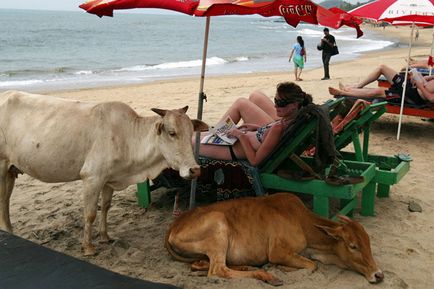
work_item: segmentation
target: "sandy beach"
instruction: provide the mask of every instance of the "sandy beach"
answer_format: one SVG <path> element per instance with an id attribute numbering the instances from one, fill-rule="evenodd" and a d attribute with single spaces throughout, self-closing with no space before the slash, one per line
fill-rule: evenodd
<path id="1" fill-rule="evenodd" d="M 97 244 L 97 256 L 87 258 L 83 257 L 80 244 L 83 226 L 81 197 L 79 193 L 81 182 L 50 184 L 42 183 L 25 175 L 18 178 L 11 199 L 11 219 L 15 234 L 53 249 L 123 274 L 152 281 L 172 284 L 184 288 L 217 288 L 221 289 L 240 288 L 272 288 L 265 284 L 252 279 L 230 280 L 194 276 L 190 271 L 189 265 L 172 260 L 163 246 L 165 231 L 173 220 L 172 213 L 174 191 L 162 188 L 152 192 L 152 203 L 149 209 L 142 209 L 137 204 L 135 195 L 136 187 L 132 186 L 123 191 L 115 192 L 108 219 L 109 233 L 116 241 L 111 244 Z M 434 242 L 434 180 L 434 123 L 415 117 L 404 117 L 400 141 L 396 140 L 398 115 L 385 114 L 371 128 L 370 153 L 392 156 L 398 153 L 410 153 L 413 159 L 410 171 L 401 182 L 391 188 L 390 198 L 376 199 L 376 217 L 365 217 L 355 214 L 355 219 L 363 224 L 370 236 L 374 258 L 385 273 L 384 283 L 371 286 L 362 276 L 354 272 L 320 264 L 318 270 L 313 273 L 303 270 L 287 273 L 274 268 L 267 269 L 284 281 L 282 288 L 359 288 L 434 288 Z M 84 101 L 121 101 L 127 103 L 142 115 L 152 115 L 150 108 L 154 107 L 171 109 L 189 105 L 189 117 L 196 118 L 199 77 L 154 82 L 139 85 L 51 92 L 47 94 Z M 277 82 L 294 80 L 292 64 L 286 72 L 207 77 L 205 81 L 205 92 L 208 98 L 204 105 L 203 120 L 213 125 L 236 98 L 248 96 L 253 90 L 261 90 L 273 97 Z M 303 72 L 300 86 L 313 96 L 315 103 L 321 103 L 331 98 L 327 90 L 329 86 L 338 86 L 338 82 L 355 83 L 365 76 L 379 64 L 384 63 L 398 70 L 405 65 L 408 48 L 396 48 L 368 53 L 351 61 L 338 63 L 331 61 L 331 80 L 321 81 L 323 70 L 319 68 Z M 425 60 L 431 50 L 432 29 L 422 29 L 411 56 Z M 385 36 L 399 38 L 403 44 L 408 42 L 410 33 L 408 28 L 387 27 L 385 30 L 378 28 Z M 422 213 L 410 212 L 407 205 L 412 200 L 421 205 Z M 182 208 L 187 209 L 187 196 L 182 196 Z"/>

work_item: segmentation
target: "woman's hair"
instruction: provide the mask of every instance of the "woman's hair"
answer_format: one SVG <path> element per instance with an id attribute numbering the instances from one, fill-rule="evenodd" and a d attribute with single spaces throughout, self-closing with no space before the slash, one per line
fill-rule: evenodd
<path id="1" fill-rule="evenodd" d="M 297 41 L 300 45 L 303 49 L 304 47 L 304 41 L 301 36 L 297 36 Z"/>
<path id="2" fill-rule="evenodd" d="M 299 103 L 301 107 L 306 106 L 312 103 L 313 101 L 312 96 L 303 91 L 300 86 L 292 82 L 282 82 L 277 85 L 276 93 L 280 98 L 289 100 L 293 100 Z"/>

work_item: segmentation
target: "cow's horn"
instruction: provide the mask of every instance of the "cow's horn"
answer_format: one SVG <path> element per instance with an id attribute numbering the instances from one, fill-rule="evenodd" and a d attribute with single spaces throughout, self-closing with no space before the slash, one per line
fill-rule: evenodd
<path id="1" fill-rule="evenodd" d="M 186 113 L 189 107 L 188 105 L 184 107 L 178 110 L 181 110 L 179 111 Z"/>
<path id="2" fill-rule="evenodd" d="M 151 108 L 152 111 L 163 117 L 166 115 L 167 111 L 167 110 L 155 108 Z"/>

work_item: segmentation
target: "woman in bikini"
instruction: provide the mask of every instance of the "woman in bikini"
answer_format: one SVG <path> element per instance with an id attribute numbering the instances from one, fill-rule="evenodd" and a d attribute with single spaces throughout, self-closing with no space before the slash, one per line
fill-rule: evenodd
<path id="1" fill-rule="evenodd" d="M 385 65 L 380 65 L 364 79 L 358 84 L 351 86 L 345 86 L 340 83 L 338 88 L 329 87 L 329 94 L 336 96 L 348 96 L 364 98 L 385 98 L 388 96 L 396 95 L 401 96 L 403 91 L 404 77 L 393 69 Z M 406 91 L 406 99 L 411 101 L 411 103 L 418 105 L 423 105 L 429 103 L 434 103 L 434 76 L 427 76 L 417 81 L 415 77 L 411 77 L 407 80 Z M 391 84 L 391 88 L 379 87 L 372 88 L 370 87 L 364 87 L 373 82 L 377 81 L 378 77 L 384 75 Z M 411 72 L 409 75 L 412 76 Z"/>
<path id="2" fill-rule="evenodd" d="M 203 156 L 219 159 L 227 160 L 246 159 L 253 165 L 258 165 L 276 146 L 279 142 L 282 135 L 286 128 L 292 123 L 301 107 L 312 103 L 312 97 L 301 89 L 297 84 L 290 82 L 284 82 L 277 85 L 276 95 L 273 103 L 268 96 L 258 91 L 253 92 L 248 99 L 244 98 L 240 98 L 234 102 L 225 114 L 222 119 L 226 119 L 228 114 L 236 124 L 243 120 L 243 124 L 237 128 L 229 131 L 228 136 L 236 137 L 239 140 L 232 146 L 222 146 L 205 144 L 201 144 L 199 154 Z"/>

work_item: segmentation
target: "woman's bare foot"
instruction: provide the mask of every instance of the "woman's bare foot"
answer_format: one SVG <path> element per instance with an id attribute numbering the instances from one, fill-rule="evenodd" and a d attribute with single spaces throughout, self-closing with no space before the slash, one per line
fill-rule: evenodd
<path id="1" fill-rule="evenodd" d="M 328 88 L 330 94 L 335 96 L 340 95 L 345 95 L 345 91 L 331 87 Z"/>

